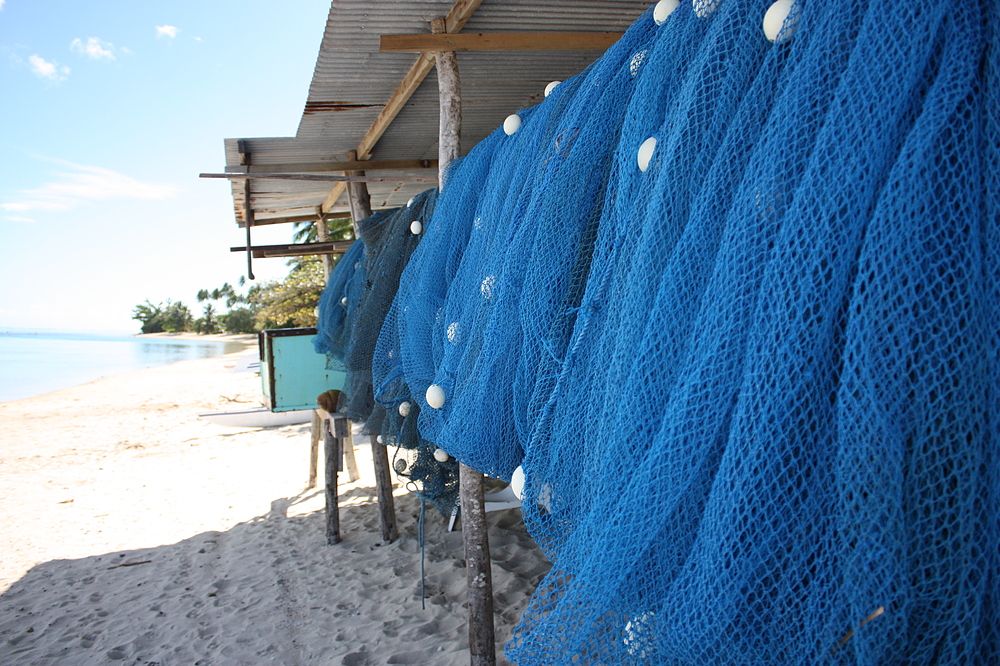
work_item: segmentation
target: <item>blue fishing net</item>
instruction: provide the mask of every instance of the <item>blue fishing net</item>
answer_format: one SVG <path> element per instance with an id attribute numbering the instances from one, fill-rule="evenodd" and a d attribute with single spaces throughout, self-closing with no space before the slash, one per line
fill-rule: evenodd
<path id="1" fill-rule="evenodd" d="M 364 243 L 356 240 L 339 259 L 331 272 L 320 298 L 318 309 L 317 335 L 313 339 L 314 348 L 317 353 L 327 355 L 329 360 L 328 365 L 333 362 L 342 367 L 349 329 L 345 324 L 351 302 L 348 296 L 353 278 L 360 267 L 359 263 L 363 255 Z"/>
<path id="2" fill-rule="evenodd" d="M 416 196 L 407 206 L 379 212 L 357 223 L 358 244 L 363 245 L 363 251 L 353 266 L 344 267 L 346 272 L 353 270 L 353 275 L 345 279 L 335 269 L 321 299 L 318 341 L 328 339 L 335 342 L 325 344 L 326 351 L 342 362 L 346 369 L 345 385 L 338 409 L 354 422 L 362 424 L 365 434 L 379 434 L 384 413 L 382 406 L 374 401 L 372 382 L 372 359 L 379 333 L 396 293 L 400 276 L 420 238 L 424 221 L 431 216 L 437 197 L 437 189 L 430 189 Z M 327 314 L 323 308 L 335 309 L 339 306 L 343 315 Z M 317 351 L 323 351 L 324 343 L 317 343 Z M 340 303 L 335 302 L 340 293 Z"/>
<path id="3" fill-rule="evenodd" d="M 398 406 L 410 395 L 402 384 L 396 400 L 381 404 L 374 401 L 372 381 L 372 357 L 379 334 L 395 295 L 400 276 L 423 233 L 423 225 L 433 212 L 438 190 L 432 189 L 419 194 L 405 207 L 379 212 L 357 223 L 359 238 L 343 256 L 331 274 L 320 300 L 315 351 L 328 355 L 329 364 L 345 367 L 347 377 L 338 409 L 360 425 L 367 434 L 380 434 L 384 445 L 393 451 L 393 467 L 398 476 L 408 481 L 408 487 L 449 515 L 458 503 L 458 463 L 453 459 L 439 460 L 433 456 L 437 447 L 419 436 L 416 426 L 419 410 L 415 405 L 407 419 Z"/>
<path id="4" fill-rule="evenodd" d="M 1000 459 L 1000 250 L 997 2 L 921 1 L 889 4 L 841 0 L 795 3 L 774 43 L 761 30 L 772 0 L 696 0 L 682 3 L 659 25 L 648 11 L 603 58 L 522 116 L 513 136 L 498 130 L 454 167 L 423 241 L 405 270 L 373 359 L 380 394 L 411 393 L 419 409 L 419 435 L 480 470 L 506 479 L 519 463 L 525 471 L 524 521 L 554 564 L 531 600 L 507 652 L 516 663 L 811 664 L 1000 664 Z M 432 409 L 424 395 L 431 385 L 442 387 L 444 404 Z M 644 171 L 636 156 L 650 137 L 657 141 Z"/>

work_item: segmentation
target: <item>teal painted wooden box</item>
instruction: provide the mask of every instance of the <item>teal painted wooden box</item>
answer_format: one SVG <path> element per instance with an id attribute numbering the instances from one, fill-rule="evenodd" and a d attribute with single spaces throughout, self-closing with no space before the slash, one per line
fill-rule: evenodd
<path id="1" fill-rule="evenodd" d="M 338 365 L 332 369 L 327 369 L 328 357 L 314 352 L 313 339 L 317 332 L 316 328 L 292 328 L 260 331 L 259 340 L 261 364 L 260 371 L 266 406 L 273 412 L 279 412 L 308 409 L 316 409 L 316 397 L 329 389 L 342 389 L 345 379 L 343 367 Z"/>

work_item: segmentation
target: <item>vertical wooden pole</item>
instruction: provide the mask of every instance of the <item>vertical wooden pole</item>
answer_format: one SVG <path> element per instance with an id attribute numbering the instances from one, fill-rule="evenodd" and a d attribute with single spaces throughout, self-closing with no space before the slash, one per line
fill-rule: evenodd
<path id="1" fill-rule="evenodd" d="M 475 666 L 494 666 L 496 662 L 493 611 L 493 590 L 488 538 L 484 507 L 483 474 L 460 463 L 460 491 L 463 540 L 467 566 L 469 609 L 470 665 Z"/>
<path id="2" fill-rule="evenodd" d="M 355 237 L 359 238 L 357 225 L 359 221 L 371 216 L 372 212 L 367 183 L 363 182 L 350 182 L 346 185 L 349 197 L 349 203 L 354 225 Z M 365 171 L 359 170 L 357 171 L 344 171 L 345 176 L 365 176 Z M 349 151 L 347 158 L 350 161 L 355 161 L 358 154 L 354 151 Z"/>
<path id="3" fill-rule="evenodd" d="M 360 476 L 355 457 L 355 450 L 353 433 L 350 433 L 344 441 L 344 453 L 345 465 L 348 476 L 348 481 L 351 483 L 358 481 Z"/>
<path id="4" fill-rule="evenodd" d="M 496 662 L 493 610 L 493 590 L 488 536 L 483 495 L 483 474 L 460 463 L 460 494 L 463 540 L 467 566 L 469 611 L 470 665 L 475 666 L 494 666 Z M 440 114 L 439 137 L 439 187 L 443 190 L 446 185 L 445 177 L 449 163 L 459 156 L 462 100 L 457 59 L 454 52 L 435 52 L 439 92 Z M 436 19 L 430 23 L 432 32 L 441 33 L 446 31 L 445 19 Z"/>
<path id="5" fill-rule="evenodd" d="M 323 421 L 323 431 L 325 446 L 325 488 L 326 510 L 326 536 L 328 545 L 333 545 L 340 542 L 340 532 L 337 479 L 337 475 L 340 464 L 340 443 L 334 432 L 331 432 L 331 419 Z M 332 419 L 335 428 L 338 421 L 347 421 L 341 417 Z"/>
<path id="6" fill-rule="evenodd" d="M 387 450 L 385 445 L 378 443 L 377 438 L 377 433 L 373 433 L 371 437 L 371 448 L 376 481 L 376 491 L 379 508 L 379 517 L 381 536 L 382 540 L 388 543 L 394 541 L 398 536 L 394 507 L 394 499 L 392 493 L 393 486 L 390 473 L 390 469 Z"/>
<path id="7" fill-rule="evenodd" d="M 246 233 L 247 263 L 247 277 L 250 281 L 255 279 L 252 270 L 252 255 L 251 228 L 254 224 L 254 212 L 252 207 L 251 196 L 252 192 L 251 185 L 251 179 L 247 178 L 244 182 L 244 218 Z"/>
<path id="8" fill-rule="evenodd" d="M 328 223 L 320 212 L 315 223 L 317 231 L 317 240 L 320 242 L 325 242 L 330 240 Z M 328 280 L 333 268 L 332 256 L 328 254 L 322 254 L 321 259 L 324 271 L 325 278 Z"/>
<path id="9" fill-rule="evenodd" d="M 393 542 L 398 536 L 394 508 L 394 499 L 392 493 L 392 484 L 388 456 L 385 447 L 376 441 L 378 433 L 373 433 L 371 443 L 372 455 L 376 484 L 376 493 L 378 498 L 380 527 L 382 540 L 386 542 Z M 352 182 L 347 186 L 356 239 L 361 237 L 358 232 L 358 222 L 372 215 L 369 193 L 365 182 Z M 347 171 L 344 175 L 364 175 L 364 171 Z M 354 161 L 358 155 L 352 150 L 348 155 L 348 159 Z"/>
<path id="10" fill-rule="evenodd" d="M 439 90 L 439 185 L 442 190 L 445 184 L 445 175 L 448 165 L 460 156 L 460 140 L 462 117 L 462 104 L 459 71 L 455 52 L 434 52 Z M 436 33 L 446 32 L 445 19 L 439 18 L 431 21 L 431 32 Z"/>
<path id="11" fill-rule="evenodd" d="M 318 412 L 314 410 L 312 415 L 311 432 L 310 461 L 309 477 L 308 482 L 307 489 L 315 488 L 317 484 L 318 466 L 319 441 L 322 436 L 322 430 L 324 426 L 324 419 L 321 419 Z"/>

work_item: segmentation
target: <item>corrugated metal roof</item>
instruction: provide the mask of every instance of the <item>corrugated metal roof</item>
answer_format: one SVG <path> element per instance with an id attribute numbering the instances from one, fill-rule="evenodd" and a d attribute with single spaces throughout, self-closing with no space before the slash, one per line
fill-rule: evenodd
<path id="1" fill-rule="evenodd" d="M 447 15 L 455 0 L 333 0 L 303 114 L 295 137 L 244 139 L 254 165 L 283 164 L 346 160 L 348 151 L 355 149 L 416 59 L 417 53 L 379 53 L 379 35 L 429 33 L 429 21 Z M 546 83 L 576 75 L 602 54 L 596 51 L 462 52 L 458 54 L 463 100 L 462 151 L 463 155 L 516 110 L 541 102 Z M 650 5 L 651 1 L 615 0 L 484 0 L 461 32 L 623 32 Z M 438 126 L 437 80 L 432 70 L 372 150 L 372 159 L 436 159 Z M 331 183 L 252 180 L 251 204 L 258 219 L 315 214 L 331 189 Z M 432 185 L 427 183 L 368 183 L 374 209 L 402 205 L 415 194 Z M 243 222 L 243 183 L 234 180 L 232 189 L 237 222 Z M 236 138 L 225 140 L 226 165 L 240 164 Z M 428 169 L 422 172 L 373 172 L 368 175 L 428 175 Z M 345 197 L 332 211 L 348 210 Z"/>

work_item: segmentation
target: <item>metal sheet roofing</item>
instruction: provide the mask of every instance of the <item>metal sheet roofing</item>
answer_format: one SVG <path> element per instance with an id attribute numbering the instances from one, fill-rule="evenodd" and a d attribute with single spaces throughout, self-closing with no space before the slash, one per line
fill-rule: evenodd
<path id="1" fill-rule="evenodd" d="M 455 0 L 333 0 L 304 110 L 295 137 L 242 139 L 255 165 L 346 161 L 348 152 L 355 149 L 418 57 L 417 53 L 380 53 L 380 35 L 430 33 L 429 21 L 447 15 Z M 563 80 L 580 72 L 601 55 L 601 51 L 506 51 L 457 53 L 463 98 L 462 154 L 471 149 L 511 113 L 542 101 L 544 85 L 553 80 Z M 623 32 L 652 3 L 648 0 L 484 0 L 461 32 Z M 438 97 L 436 77 L 433 69 L 372 149 L 372 160 L 437 159 Z M 256 220 L 317 214 L 333 184 L 324 182 L 256 179 L 251 182 L 251 202 Z M 433 183 L 369 183 L 373 209 L 398 206 Z M 225 139 L 226 170 L 239 170 L 238 139 Z M 243 224 L 243 181 L 231 181 L 236 221 Z M 436 170 L 369 172 L 377 176 L 436 175 Z M 346 196 L 327 212 L 347 211 Z"/>

